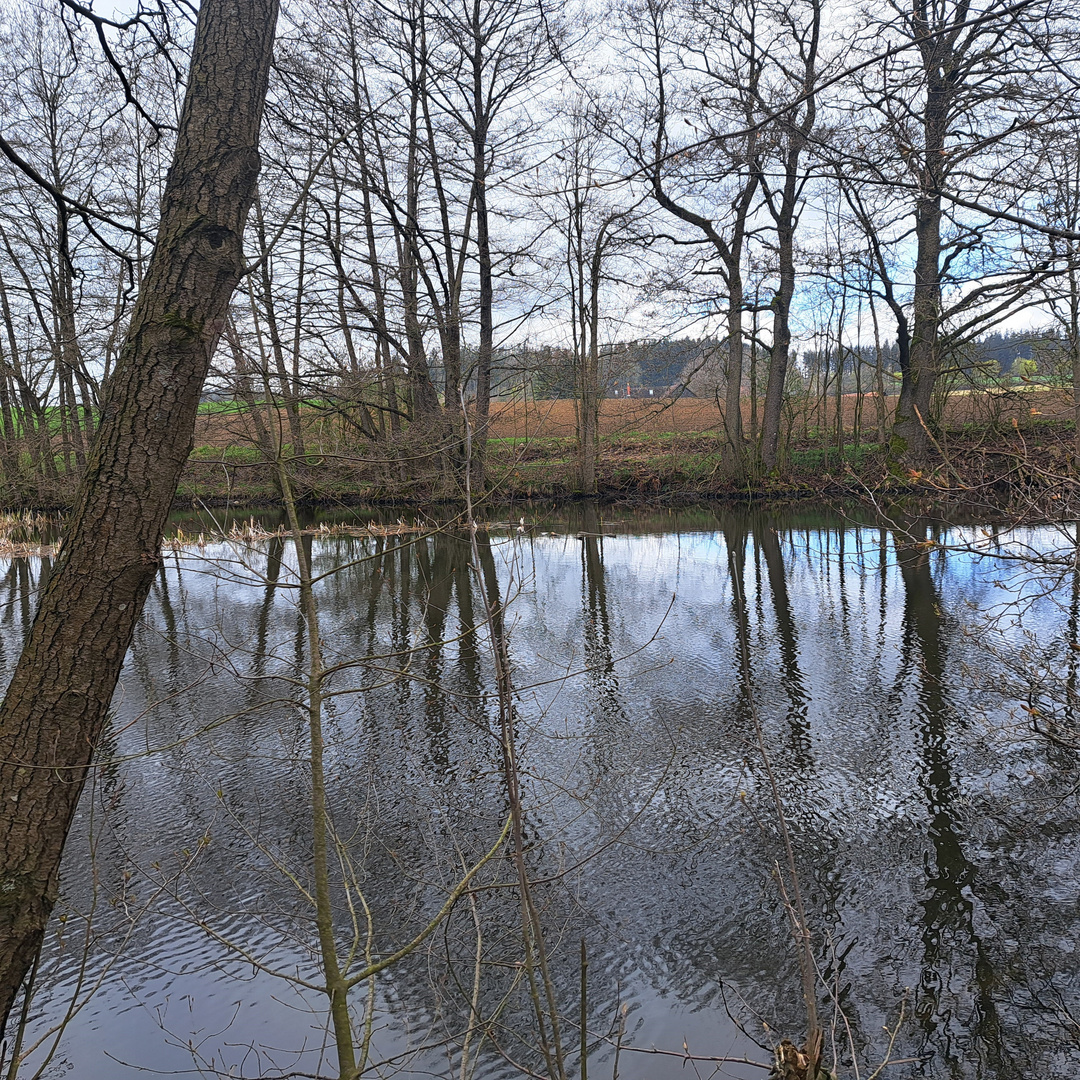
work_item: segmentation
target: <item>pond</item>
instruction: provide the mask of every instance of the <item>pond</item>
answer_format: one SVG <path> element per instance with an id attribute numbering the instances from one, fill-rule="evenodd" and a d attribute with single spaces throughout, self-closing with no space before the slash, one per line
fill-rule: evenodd
<path id="1" fill-rule="evenodd" d="M 1000 531 L 818 511 L 781 512 L 723 508 L 627 513 L 542 509 L 470 536 L 465 529 L 308 532 L 327 690 L 323 714 L 335 942 L 351 973 L 412 943 L 412 951 L 351 990 L 352 1017 L 368 1073 L 382 1077 L 581 1076 L 582 1025 L 592 1078 L 765 1077 L 764 1063 L 781 1035 L 802 1042 L 806 1021 L 791 914 L 801 896 L 809 928 L 827 1060 L 849 1077 L 942 1077 L 1072 1077 L 1080 1065 L 1079 752 L 1067 746 L 1076 693 L 1080 584 L 1034 559 L 1062 541 L 1054 530 Z M 62 894 L 38 969 L 18 1075 L 103 1080 L 141 1076 L 337 1076 L 334 1041 L 321 984 L 313 890 L 307 626 L 299 611 L 292 540 L 256 530 L 215 541 L 210 522 L 182 522 L 202 543 L 170 547 L 126 667 L 105 741 L 65 854 Z M 521 815 L 520 859 L 498 843 L 510 806 L 490 627 L 508 654 Z M 7 563 L 0 641 L 10 671 L 48 558 Z M 446 898 L 493 849 L 446 914 Z"/>

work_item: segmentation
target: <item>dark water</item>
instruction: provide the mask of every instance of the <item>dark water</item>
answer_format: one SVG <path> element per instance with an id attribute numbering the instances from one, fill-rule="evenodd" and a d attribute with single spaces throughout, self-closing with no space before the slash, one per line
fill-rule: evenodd
<path id="1" fill-rule="evenodd" d="M 582 940 L 588 965 L 585 1000 L 591 1077 L 760 1076 L 763 1069 L 645 1052 L 768 1059 L 756 1043 L 802 1037 L 805 1020 L 790 922 L 775 871 L 788 868 L 769 772 L 779 791 L 813 937 L 828 1052 L 842 1075 L 867 1077 L 891 1053 L 885 1077 L 1068 1077 L 1080 1066 L 1078 753 L 1032 734 L 1032 709 L 1067 729 L 1076 683 L 1077 583 L 1037 574 L 1008 553 L 1058 544 L 1050 531 L 989 537 L 982 529 L 914 526 L 917 538 L 1000 546 L 997 558 L 916 545 L 892 523 L 711 509 L 633 517 L 584 509 L 482 534 L 475 573 L 466 536 L 311 538 L 327 663 L 343 665 L 329 683 L 326 768 L 338 851 L 338 946 L 389 955 L 425 927 L 463 872 L 495 842 L 507 813 L 488 632 L 476 629 L 488 604 L 504 609 L 517 703 L 528 862 L 569 1076 L 579 1076 Z M 66 855 L 63 898 L 38 975 L 27 1047 L 70 1012 L 65 1030 L 30 1053 L 20 1076 L 74 1077 L 335 1075 L 320 980 L 312 904 L 309 745 L 298 675 L 307 660 L 289 540 L 273 539 L 170 552 L 118 692 L 114 719 Z M 476 878 L 477 887 L 410 956 L 352 992 L 358 1028 L 371 1016 L 370 1074 L 469 1078 L 544 1073 L 536 1016 L 526 993 L 521 914 L 511 863 L 500 854 Z M 0 644 L 10 666 L 29 618 L 40 561 L 7 570 Z"/>

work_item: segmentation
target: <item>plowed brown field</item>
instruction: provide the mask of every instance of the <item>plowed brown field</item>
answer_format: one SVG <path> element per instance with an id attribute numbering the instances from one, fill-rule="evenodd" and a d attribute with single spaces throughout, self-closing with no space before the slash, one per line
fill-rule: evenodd
<path id="1" fill-rule="evenodd" d="M 722 427 L 722 415 L 715 401 L 699 398 L 657 400 L 614 398 L 602 402 L 600 418 L 601 433 L 607 436 L 719 432 Z M 1064 391 L 1034 388 L 1005 391 L 955 393 L 947 399 L 944 418 L 946 427 L 1036 418 L 1069 419 L 1073 417 L 1071 397 Z M 569 399 L 520 402 L 492 402 L 489 435 L 496 438 L 567 437 L 575 435 L 575 403 Z M 220 447 L 252 441 L 251 421 L 245 414 L 200 414 L 195 435 L 196 444 Z M 869 437 L 876 431 L 878 420 L 877 397 L 865 395 L 860 406 L 854 394 L 842 398 L 844 429 L 853 432 L 857 415 L 863 432 Z M 793 411 L 785 420 L 796 440 L 814 429 L 835 429 L 836 401 L 831 399 L 826 410 Z M 321 427 L 328 436 L 335 426 L 332 417 L 305 411 L 305 426 L 318 446 Z M 890 421 L 897 398 L 885 398 L 886 423 Z M 744 400 L 744 425 L 750 426 L 750 404 Z M 287 439 L 287 426 L 281 425 Z"/>
<path id="2" fill-rule="evenodd" d="M 601 405 L 600 426 L 603 435 L 682 433 L 720 431 L 724 420 L 716 402 L 700 398 L 683 398 L 674 400 L 606 399 Z M 1071 399 L 1064 391 L 1035 388 L 999 392 L 955 393 L 947 399 L 944 419 L 947 426 L 1025 418 L 1067 419 L 1073 417 Z M 572 436 L 575 432 L 575 403 L 567 400 L 492 403 L 490 433 L 493 437 Z M 856 394 L 842 398 L 842 410 L 845 429 L 854 430 L 858 411 L 861 429 L 870 433 L 877 427 L 878 403 L 876 396 L 865 395 L 858 410 Z M 812 428 L 835 427 L 836 401 L 829 400 L 826 413 L 820 407 L 790 418 L 795 436 L 805 435 Z M 897 398 L 885 398 L 886 422 L 890 422 Z M 744 425 L 750 424 L 750 402 L 743 400 Z"/>

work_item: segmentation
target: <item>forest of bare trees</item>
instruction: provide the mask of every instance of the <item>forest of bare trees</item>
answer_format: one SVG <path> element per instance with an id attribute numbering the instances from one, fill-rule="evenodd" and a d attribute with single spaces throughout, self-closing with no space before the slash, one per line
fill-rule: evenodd
<path id="1" fill-rule="evenodd" d="M 810 0 L 546 6 L 528 0 L 332 2 L 288 7 L 277 43 L 262 142 L 264 165 L 244 245 L 248 268 L 233 302 L 206 391 L 247 410 L 262 454 L 306 454 L 304 413 L 329 418 L 358 445 L 404 462 L 419 453 L 460 475 L 467 417 L 482 430 L 493 401 L 551 386 L 578 400 L 580 490 L 594 490 L 598 402 L 620 383 L 620 343 L 693 336 L 711 341 L 711 393 L 723 407 L 722 453 L 731 476 L 780 468 L 784 417 L 809 384 L 805 355 L 825 356 L 837 394 L 854 356 L 862 394 L 899 396 L 890 414 L 892 456 L 915 465 L 931 454 L 941 373 L 979 380 L 970 345 L 1002 324 L 1059 328 L 1053 367 L 1067 384 L 1076 381 L 1076 20 L 1060 2 L 895 4 L 864 11 Z M 3 202 L 0 212 L 0 479 L 7 500 L 61 501 L 85 466 L 107 381 L 149 261 L 183 88 L 191 14 L 181 5 L 93 18 L 75 4 L 14 3 L 3 12 Z M 762 407 L 749 431 L 740 404 L 751 385 Z M 472 484 L 482 486 L 485 440 L 473 439 Z M 543 351 L 565 370 L 544 371 Z M 689 386 L 694 364 L 671 382 Z"/>
<path id="2" fill-rule="evenodd" d="M 276 0 L 163 1 L 129 12 L 34 0 L 0 9 L 0 320 L 0 500 L 75 507 L 0 712 L 0 784 L 8 825 L 0 866 L 0 1019 L 6 1019 L 38 951 L 57 893 L 60 856 L 143 605 L 161 568 L 160 541 L 201 408 L 228 405 L 275 476 L 297 550 L 304 552 L 293 484 L 330 458 L 321 432 L 330 424 L 339 450 L 377 458 L 393 478 L 432 468 L 471 503 L 492 484 L 486 435 L 494 401 L 553 387 L 576 401 L 578 491 L 595 492 L 601 401 L 646 354 L 642 340 L 696 339 L 685 363 L 662 364 L 666 391 L 712 394 L 724 418 L 717 442 L 725 475 L 737 480 L 783 470 L 785 423 L 814 396 L 872 395 L 882 447 L 893 465 L 917 469 L 935 456 L 942 383 L 984 385 L 993 374 L 979 352 L 992 332 L 1024 323 L 1039 330 L 1041 368 L 1072 391 L 1080 419 L 1080 175 L 1077 168 L 1077 19 L 1060 0 L 923 0 L 862 9 L 807 0 L 644 0 L 549 7 L 534 0 L 299 0 L 279 13 Z M 486 862 L 512 832 L 528 941 L 544 948 L 529 896 L 514 734 L 514 697 L 499 601 L 487 600 L 482 620 L 491 632 L 509 820 Z M 310 557 L 302 554 L 297 572 L 307 644 L 316 867 L 331 861 L 321 781 L 322 650 Z M 362 977 L 339 969 L 328 882 L 315 886 L 327 998 L 338 1034 L 339 1075 L 357 1076 L 346 994 Z M 803 990 L 810 1016 L 805 1075 L 816 1076 L 822 1047 L 809 960 Z M 469 559 L 487 573 L 473 527 Z"/>

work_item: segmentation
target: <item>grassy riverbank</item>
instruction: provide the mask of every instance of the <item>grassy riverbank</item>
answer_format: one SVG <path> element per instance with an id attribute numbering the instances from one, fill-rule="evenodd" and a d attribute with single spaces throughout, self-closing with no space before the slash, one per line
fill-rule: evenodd
<path id="1" fill-rule="evenodd" d="M 1037 504 L 1046 514 L 1070 513 L 1080 471 L 1074 432 L 1072 399 L 1062 390 L 1035 386 L 1009 391 L 954 394 L 945 404 L 937 440 L 937 461 L 918 472 L 889 462 L 882 436 L 887 433 L 895 400 L 841 399 L 828 414 L 793 414 L 785 430 L 781 467 L 772 473 L 734 477 L 722 461 L 723 425 L 717 403 L 701 399 L 654 400 L 614 399 L 602 402 L 596 496 L 606 500 L 663 501 L 841 498 L 919 494 L 949 505 L 958 501 L 995 507 Z M 416 506 L 464 501 L 461 449 L 446 432 L 362 434 L 351 416 L 324 403 L 306 403 L 294 416 L 259 405 L 257 414 L 231 401 L 201 411 L 192 452 L 177 494 L 177 505 L 275 505 L 280 502 L 271 445 L 280 439 L 298 495 L 307 502 Z M 494 402 L 488 425 L 486 495 L 495 504 L 531 499 L 569 501 L 581 498 L 573 401 Z M 5 475 L 0 509 L 66 509 L 74 495 L 79 468 L 58 454 L 51 478 L 27 459 L 22 477 Z M 747 406 L 744 420 L 748 436 L 755 431 L 755 413 Z"/>
<path id="2" fill-rule="evenodd" d="M 846 442 L 842 449 L 809 437 L 792 444 L 783 470 L 773 475 L 734 479 L 722 468 L 719 437 L 712 433 L 632 433 L 603 436 L 598 466 L 598 496 L 609 499 L 796 499 L 918 493 L 949 501 L 983 502 L 999 506 L 1014 500 L 1054 503 L 1069 498 L 1068 477 L 1077 475 L 1072 423 L 1031 417 L 1024 423 L 990 430 L 972 425 L 941 433 L 939 463 L 923 471 L 899 470 L 889 464 L 882 443 Z M 337 502 L 380 502 L 413 505 L 452 500 L 463 495 L 459 483 L 428 456 L 404 446 L 391 456 L 379 445 L 364 452 L 309 454 L 292 462 L 299 490 L 306 500 Z M 575 441 L 568 436 L 496 437 L 488 445 L 488 493 L 498 503 L 534 498 L 569 500 L 583 496 L 575 477 Z M 250 445 L 202 445 L 194 450 L 177 497 L 180 502 L 277 502 L 273 471 Z"/>

